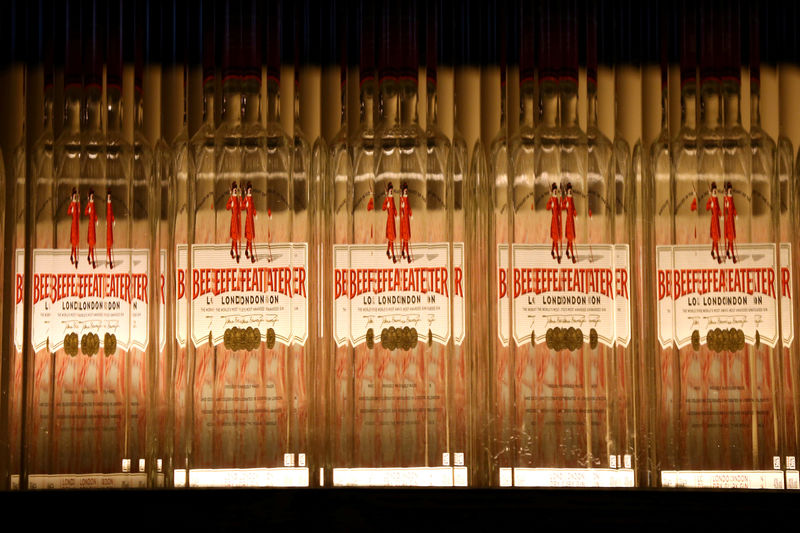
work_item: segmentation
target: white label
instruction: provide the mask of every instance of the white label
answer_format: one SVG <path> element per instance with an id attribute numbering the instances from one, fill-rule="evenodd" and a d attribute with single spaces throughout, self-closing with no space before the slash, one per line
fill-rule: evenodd
<path id="1" fill-rule="evenodd" d="M 228 469 L 190 469 L 189 486 L 194 487 L 307 487 L 309 483 L 309 472 L 307 468 L 299 468 L 284 467 L 278 468 Z M 186 469 L 174 469 L 174 487 L 186 487 Z"/>
<path id="2" fill-rule="evenodd" d="M 659 319 L 659 338 L 665 348 L 661 332 L 669 329 L 668 319 L 672 319 L 672 338 L 679 349 L 692 344 L 692 334 L 697 331 L 700 344 L 707 343 L 709 333 L 715 332 L 710 344 L 722 342 L 721 349 L 726 349 L 727 336 L 718 335 L 732 329 L 741 331 L 746 343 L 755 345 L 757 335 L 762 343 L 774 348 L 778 341 L 778 322 L 776 264 L 776 250 L 774 244 L 736 244 L 736 263 L 729 259 L 720 262 L 712 258 L 709 245 L 685 245 L 657 248 L 657 275 Z M 661 311 L 671 304 L 672 314 Z M 740 341 L 733 339 L 734 346 Z"/>
<path id="3" fill-rule="evenodd" d="M 454 455 L 454 462 L 455 466 L 463 466 L 464 464 L 464 452 L 456 452 Z"/>
<path id="4" fill-rule="evenodd" d="M 230 246 L 211 244 L 193 245 L 192 250 L 192 266 L 193 274 L 190 282 L 192 301 L 192 340 L 196 347 L 211 341 L 215 346 L 224 342 L 225 332 L 234 328 L 257 328 L 262 342 L 267 342 L 268 332 L 273 331 L 276 341 L 288 345 L 293 341 L 304 344 L 307 334 L 307 243 L 294 244 L 254 244 L 256 261 L 245 259 L 238 262 L 230 256 Z"/>
<path id="5" fill-rule="evenodd" d="M 630 268 L 630 259 L 629 246 L 626 244 L 618 244 L 614 246 L 615 304 L 616 338 L 616 345 L 624 347 L 628 347 L 631 339 L 630 298 L 631 283 Z"/>
<path id="6" fill-rule="evenodd" d="M 365 342 L 371 329 L 374 344 L 381 341 L 382 332 L 390 328 L 402 329 L 408 327 L 416 330 L 418 341 L 428 342 L 429 334 L 434 342 L 446 344 L 450 337 L 450 301 L 451 285 L 449 277 L 449 245 L 445 243 L 416 243 L 411 247 L 412 263 L 402 259 L 395 263 L 386 254 L 386 247 L 382 245 L 334 245 L 334 327 L 336 344 L 341 346 L 348 338 L 354 347 Z"/>
<path id="7" fill-rule="evenodd" d="M 633 470 L 629 470 L 612 468 L 608 469 L 598 468 L 569 469 L 549 468 L 514 468 L 514 486 L 519 487 L 634 487 L 634 475 Z"/>
<path id="8" fill-rule="evenodd" d="M 786 468 L 789 470 L 795 470 L 796 468 L 796 463 L 795 456 L 786 456 Z"/>
<path id="9" fill-rule="evenodd" d="M 450 466 L 450 454 L 447 452 L 443 452 L 442 457 L 442 465 L 445 466 Z"/>
<path id="10" fill-rule="evenodd" d="M 498 338 L 503 346 L 509 346 L 510 324 L 510 299 L 508 281 L 508 269 L 509 261 L 508 252 L 509 248 L 507 244 L 499 244 L 497 251 L 497 263 L 498 267 L 497 276 L 498 303 L 497 307 L 498 319 Z"/>
<path id="11" fill-rule="evenodd" d="M 184 244 L 177 246 L 176 253 L 176 289 L 177 303 L 175 311 L 176 317 L 175 331 L 178 344 L 181 348 L 185 348 L 188 335 L 188 297 L 190 285 L 189 281 L 189 277 L 186 272 L 188 260 L 188 246 Z"/>
<path id="12" fill-rule="evenodd" d="M 772 489 L 784 489 L 784 473 L 773 471 L 662 471 L 661 476 L 662 485 L 666 487 L 711 488 Z"/>
<path id="13" fill-rule="evenodd" d="M 780 256 L 781 274 L 780 278 L 781 296 L 781 327 L 783 343 L 785 347 L 791 346 L 793 339 L 793 326 L 792 285 L 792 252 L 790 243 L 780 243 Z"/>
<path id="14" fill-rule="evenodd" d="M 667 282 L 673 269 L 673 261 L 672 246 L 656 246 L 656 258 L 658 283 L 657 306 L 657 332 L 659 343 L 662 349 L 672 348 L 673 340 L 673 327 L 674 323 L 673 306 L 673 300 Z"/>
<path id="15" fill-rule="evenodd" d="M 166 291 L 165 273 L 167 270 L 167 250 L 161 249 L 159 254 L 160 258 L 160 265 L 159 276 L 160 280 L 158 285 L 160 310 L 159 311 L 159 348 L 163 353 L 166 343 L 166 307 L 165 303 Z"/>
<path id="16" fill-rule="evenodd" d="M 333 486 L 401 486 L 424 487 L 450 487 L 456 485 L 455 472 L 458 471 L 459 484 L 463 482 L 466 472 L 466 468 L 455 469 L 451 467 L 436 467 L 360 468 L 333 468 Z"/>
<path id="17" fill-rule="evenodd" d="M 34 249 L 33 254 L 33 313 L 32 344 L 35 351 L 45 349 L 48 345 L 51 352 L 63 348 L 66 335 L 76 334 L 79 341 L 86 334 L 97 334 L 100 347 L 104 347 L 107 335 L 114 339 L 118 348 L 126 350 L 132 347 L 145 351 L 148 341 L 148 323 L 147 312 L 150 288 L 148 284 L 148 250 L 115 249 L 113 256 L 113 267 L 107 262 L 105 250 L 96 250 L 94 266 L 85 260 L 87 252 L 79 251 L 77 265 L 72 264 L 70 250 Z"/>
<path id="18" fill-rule="evenodd" d="M 24 249 L 17 249 L 15 255 L 15 305 L 14 328 L 14 339 L 16 350 L 21 353 L 23 340 L 24 314 Z"/>
<path id="19" fill-rule="evenodd" d="M 547 333 L 555 328 L 567 329 L 571 328 L 580 329 L 583 335 L 584 342 L 590 342 L 592 332 L 596 333 L 598 342 L 612 348 L 615 340 L 614 269 L 614 245 L 575 245 L 576 262 L 564 257 L 560 263 L 551 256 L 551 247 L 547 245 L 514 244 L 512 248 L 512 278 L 510 286 L 513 293 L 513 337 L 518 346 L 530 342 L 532 332 L 537 344 L 547 342 Z"/>
<path id="20" fill-rule="evenodd" d="M 455 345 L 460 346 L 464 340 L 465 332 L 465 295 L 466 285 L 464 277 L 464 242 L 453 243 L 453 337 Z"/>

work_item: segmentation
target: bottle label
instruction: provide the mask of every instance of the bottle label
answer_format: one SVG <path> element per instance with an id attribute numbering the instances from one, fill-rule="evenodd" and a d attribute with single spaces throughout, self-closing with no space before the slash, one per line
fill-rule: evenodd
<path id="1" fill-rule="evenodd" d="M 166 345 L 166 322 L 167 318 L 166 305 L 166 296 L 165 273 L 167 270 L 167 250 L 161 248 L 159 252 L 160 264 L 160 280 L 158 285 L 160 306 L 159 311 L 159 350 L 163 352 Z"/>
<path id="2" fill-rule="evenodd" d="M 453 243 L 453 338 L 455 346 L 459 346 L 463 343 L 465 335 L 465 293 L 466 287 L 464 281 L 464 242 Z"/>
<path id="3" fill-rule="evenodd" d="M 498 294 L 498 304 L 497 308 L 498 318 L 498 338 L 504 347 L 509 345 L 510 321 L 510 296 L 508 290 L 508 244 L 498 244 L 497 255 L 497 260 L 498 270 L 497 274 Z"/>
<path id="4" fill-rule="evenodd" d="M 711 245 L 690 245 L 658 246 L 656 252 L 657 263 L 658 335 L 662 347 L 667 348 L 673 343 L 680 349 L 691 344 L 698 350 L 701 344 L 708 344 L 713 351 L 737 351 L 746 343 L 752 345 L 763 343 L 774 348 L 778 341 L 778 284 L 776 246 L 768 244 L 736 244 L 733 257 L 711 255 Z"/>
<path id="5" fill-rule="evenodd" d="M 231 246 L 226 244 L 202 244 L 192 246 L 191 310 L 191 338 L 196 347 L 209 343 L 213 345 L 225 344 L 230 350 L 239 336 L 249 343 L 251 334 L 270 345 L 278 342 L 288 345 L 293 342 L 304 344 L 307 338 L 308 323 L 307 302 L 307 243 L 260 243 L 254 245 L 254 259 L 241 257 L 238 263 L 231 255 Z M 181 265 L 179 248 L 179 270 Z"/>
<path id="6" fill-rule="evenodd" d="M 790 243 L 780 243 L 780 256 L 781 274 L 780 278 L 781 292 L 781 327 L 783 343 L 785 347 L 790 347 L 793 341 L 793 324 L 792 287 L 792 252 Z"/>
<path id="7" fill-rule="evenodd" d="M 551 245 L 515 244 L 512 248 L 512 263 L 510 288 L 513 292 L 513 336 L 517 346 L 529 342 L 553 344 L 557 342 L 561 333 L 571 329 L 578 331 L 580 336 L 594 348 L 598 342 L 610 347 L 614 345 L 617 333 L 615 295 L 627 298 L 627 292 L 621 287 L 617 289 L 618 281 L 615 268 L 616 251 L 613 244 L 574 245 L 571 257 L 553 257 Z M 624 261 L 620 271 L 625 272 L 628 263 Z M 624 256 L 624 250 L 620 248 L 620 254 Z"/>
<path id="8" fill-rule="evenodd" d="M 86 261 L 87 250 L 34 249 L 33 253 L 32 308 L 32 344 L 35 351 L 47 348 L 51 352 L 64 347 L 70 351 L 84 341 L 87 334 L 97 335 L 95 341 L 88 344 L 105 348 L 107 343 L 112 343 L 124 351 L 134 347 L 144 351 L 148 343 L 148 323 L 147 310 L 150 297 L 148 279 L 149 251 L 140 249 L 117 249 L 109 261 L 105 250 L 93 250 L 93 261 Z M 17 320 L 22 320 L 22 290 L 18 276 L 17 307 Z M 18 269 L 22 268 L 22 250 L 17 250 Z"/>
<path id="9" fill-rule="evenodd" d="M 615 314 L 616 336 L 615 343 L 619 346 L 627 348 L 630 343 L 631 337 L 631 319 L 630 292 L 631 288 L 630 265 L 630 253 L 628 244 L 616 244 L 614 248 L 615 300 Z"/>
<path id="10" fill-rule="evenodd" d="M 336 344 L 341 347 L 349 340 L 354 347 L 365 342 L 369 345 L 381 342 L 384 332 L 407 329 L 419 342 L 448 344 L 450 336 L 450 290 L 463 296 L 463 282 L 453 289 L 450 278 L 450 246 L 446 243 L 416 243 L 410 248 L 411 262 L 404 258 L 397 258 L 397 262 L 387 255 L 387 247 L 382 245 L 334 245 L 334 331 Z"/>
<path id="11" fill-rule="evenodd" d="M 187 282 L 188 246 L 185 244 L 178 244 L 176 250 L 176 296 L 177 302 L 175 310 L 175 315 L 176 319 L 175 330 L 176 340 L 180 348 L 185 348 L 188 336 L 188 305 L 187 288 L 189 284 Z"/>

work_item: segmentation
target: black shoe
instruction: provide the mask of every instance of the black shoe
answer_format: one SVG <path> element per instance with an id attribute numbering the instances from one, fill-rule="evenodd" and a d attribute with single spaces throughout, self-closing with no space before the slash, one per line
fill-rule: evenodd
<path id="1" fill-rule="evenodd" d="M 245 253 L 245 257 L 248 258 L 249 258 L 249 251 L 246 247 Z"/>
<path id="2" fill-rule="evenodd" d="M 561 261 L 561 256 L 559 256 L 561 255 L 557 256 L 557 260 L 560 265 Z"/>
<path id="3" fill-rule="evenodd" d="M 392 258 L 392 256 L 388 250 L 386 252 L 387 258 Z"/>
<path id="4" fill-rule="evenodd" d="M 573 253 L 572 258 L 572 260 L 573 264 L 577 262 L 576 258 Z"/>
<path id="5" fill-rule="evenodd" d="M 555 253 L 552 249 L 551 251 L 551 256 L 554 260 L 556 257 Z"/>

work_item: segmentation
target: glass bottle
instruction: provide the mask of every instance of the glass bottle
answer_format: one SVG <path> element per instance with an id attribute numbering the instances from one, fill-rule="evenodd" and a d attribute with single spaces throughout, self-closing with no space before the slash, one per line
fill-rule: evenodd
<path id="1" fill-rule="evenodd" d="M 175 268 L 170 270 L 170 278 L 174 271 L 175 330 L 175 348 L 173 368 L 174 411 L 174 448 L 172 461 L 174 469 L 174 486 L 189 486 L 189 472 L 193 465 L 193 447 L 197 432 L 194 411 L 200 408 L 195 404 L 194 368 L 197 354 L 196 345 L 190 337 L 192 314 L 191 298 L 192 256 L 188 252 L 196 238 L 197 198 L 213 195 L 213 182 L 215 154 L 215 14 L 213 1 L 203 1 L 197 10 L 198 16 L 190 30 L 190 51 L 202 66 L 202 123 L 190 138 L 186 119 L 186 137 L 179 135 L 172 147 L 171 167 L 172 171 L 171 183 L 174 193 L 170 195 L 170 220 L 174 220 L 170 255 L 175 257 Z M 184 105 L 188 108 L 188 87 Z M 207 241 L 207 235 L 200 233 Z"/>
<path id="2" fill-rule="evenodd" d="M 671 426 L 673 462 L 678 473 L 661 471 L 662 485 L 686 484 L 701 487 L 714 472 L 770 470 L 778 450 L 776 410 L 777 384 L 778 305 L 775 296 L 777 220 L 770 206 L 778 200 L 776 185 L 769 180 L 752 180 L 751 138 L 742 127 L 740 118 L 738 16 L 728 5 L 712 19 L 708 8 L 702 9 L 703 41 L 701 60 L 701 94 L 700 127 L 696 143 L 686 138 L 683 126 L 673 146 L 673 189 L 675 246 L 657 249 L 657 282 L 659 302 L 659 333 L 671 325 L 672 360 L 661 366 L 662 410 L 668 410 L 664 421 Z M 774 486 L 784 478 L 756 472 L 736 478 L 723 477 L 715 481 L 724 486 Z M 681 470 L 711 471 L 690 475 L 680 474 Z"/>
<path id="3" fill-rule="evenodd" d="M 492 486 L 510 485 L 512 481 L 513 453 L 512 439 L 514 423 L 513 406 L 513 381 L 510 346 L 510 296 L 508 292 L 509 260 L 509 172 L 508 130 L 507 119 L 507 65 L 503 64 L 500 70 L 501 85 L 500 124 L 499 130 L 489 144 L 489 152 L 484 163 L 489 174 L 485 193 L 488 199 L 486 210 L 488 247 L 486 276 L 487 276 L 488 301 L 494 303 L 486 308 L 483 316 L 488 316 L 488 359 L 485 363 L 485 375 L 496 377 L 488 379 L 486 405 L 491 406 L 491 412 L 485 422 L 488 426 L 486 435 L 489 445 L 490 468 L 489 481 Z M 533 58 L 531 54 L 523 54 L 524 60 L 520 65 L 520 92 L 532 92 L 531 86 L 534 82 Z M 526 143 L 531 141 L 534 111 L 530 109 L 529 123 L 523 122 Z M 476 178 L 481 170 L 479 153 L 473 153 L 473 162 Z M 532 48 L 533 32 L 524 32 L 525 44 L 529 44 L 528 49 Z M 474 317 L 481 307 L 476 301 L 474 311 L 470 315 Z M 518 30 L 507 27 L 509 34 L 516 35 Z M 507 51 L 512 52 L 514 47 L 510 38 Z M 482 365 L 482 358 L 478 356 L 475 365 Z"/>
<path id="4" fill-rule="evenodd" d="M 375 128 L 377 87 L 375 57 L 376 12 L 374 4 L 362 0 L 359 4 L 357 17 L 359 90 L 359 123 L 350 139 L 345 142 L 346 130 L 342 129 L 332 143 L 330 161 L 333 184 L 334 205 L 332 214 L 334 287 L 333 304 L 333 334 L 335 370 L 332 374 L 333 408 L 328 423 L 331 428 L 342 428 L 340 432 L 332 431 L 329 455 L 333 470 L 331 478 L 334 484 L 341 483 L 336 477 L 336 470 L 353 467 L 371 468 L 379 465 L 375 457 L 379 426 L 375 422 L 378 402 L 372 379 L 374 369 L 369 360 L 369 353 L 375 346 L 375 336 L 354 343 L 352 329 L 351 306 L 355 304 L 348 291 L 349 270 L 351 263 L 351 248 L 380 242 L 382 230 L 379 220 L 374 189 L 375 157 Z"/>
<path id="5" fill-rule="evenodd" d="M 512 141 L 510 163 L 512 178 L 511 192 L 511 315 L 518 440 L 513 482 L 517 486 L 561 483 L 565 481 L 540 477 L 536 468 L 579 469 L 610 466 L 610 440 L 609 397 L 614 391 L 608 377 L 615 339 L 613 215 L 614 190 L 611 172 L 595 177 L 589 176 L 586 134 L 579 128 L 577 112 L 577 24 L 573 3 L 556 13 L 545 5 L 544 10 L 559 16 L 546 18 L 539 34 L 539 94 L 540 122 L 534 131 L 531 127 L 533 84 L 521 87 L 522 110 L 520 136 Z M 589 477 L 568 483 L 593 483 Z"/>
<path id="6" fill-rule="evenodd" d="M 357 7 L 356 20 L 349 32 L 357 35 L 354 41 L 362 46 L 343 45 L 346 49 L 341 56 L 340 83 L 341 109 L 340 128 L 330 143 L 328 161 L 329 185 L 332 202 L 323 202 L 327 224 L 326 241 L 331 244 L 326 257 L 326 280 L 324 285 L 333 289 L 333 293 L 326 296 L 324 323 L 326 353 L 322 357 L 331 362 L 325 373 L 330 399 L 325 414 L 326 440 L 324 483 L 329 487 L 333 482 L 331 466 L 354 464 L 354 423 L 352 401 L 353 368 L 352 363 L 353 349 L 350 343 L 349 321 L 345 318 L 349 309 L 349 299 L 341 299 L 341 284 L 340 253 L 347 257 L 347 245 L 353 242 L 354 229 L 352 216 L 353 182 L 351 144 L 348 138 L 347 104 L 347 72 L 349 63 L 353 69 L 360 72 L 360 130 L 370 142 L 368 150 L 372 151 L 374 84 L 374 21 L 361 4 Z"/>
<path id="7" fill-rule="evenodd" d="M 380 67 L 380 120 L 377 133 L 378 147 L 375 165 L 375 199 L 387 216 L 385 235 L 378 242 L 386 241 L 388 246 L 374 245 L 368 262 L 389 274 L 409 280 L 407 289 L 396 277 L 393 287 L 387 290 L 374 283 L 370 288 L 375 300 L 390 299 L 395 295 L 381 296 L 382 292 L 395 292 L 400 300 L 406 292 L 407 304 L 381 305 L 365 315 L 378 311 L 373 331 L 376 345 L 369 355 L 374 366 L 373 389 L 385 407 L 378 417 L 380 446 L 375 457 L 381 465 L 420 467 L 449 466 L 450 447 L 448 427 L 448 397 L 450 322 L 450 300 L 455 279 L 448 282 L 452 207 L 447 194 L 451 186 L 447 175 L 427 175 L 428 168 L 424 133 L 419 126 L 418 115 L 416 32 L 413 5 L 391 5 L 382 13 L 383 31 Z M 429 480 L 437 485 L 453 485 L 451 473 L 449 479 Z M 352 336 L 357 339 L 363 334 L 355 329 Z M 392 231 L 397 216 L 397 232 Z"/>
<path id="8" fill-rule="evenodd" d="M 155 487 L 157 468 L 153 446 L 156 436 L 156 372 L 160 351 L 159 322 L 160 295 L 160 251 L 158 247 L 158 219 L 155 214 L 159 211 L 160 194 L 156 194 L 154 159 L 152 148 L 143 131 L 143 115 L 142 60 L 137 58 L 134 69 L 133 146 L 127 143 L 123 129 L 122 102 L 122 44 L 121 35 L 109 30 L 107 89 L 108 121 L 107 131 L 109 164 L 108 169 L 109 192 L 106 196 L 107 225 L 107 260 L 112 271 L 117 268 L 118 258 L 124 261 L 126 256 L 130 257 L 129 273 L 144 281 L 148 297 L 146 302 L 135 302 L 130 313 L 131 346 L 127 352 L 124 367 L 125 381 L 128 392 L 125 412 L 126 424 L 126 457 L 131 458 L 131 471 L 146 474 L 150 485 Z M 121 4 L 108 4 L 109 18 L 109 29 L 122 27 L 123 17 Z M 121 238 L 120 222 L 127 222 L 128 244 Z M 137 56 L 143 48 L 143 41 L 138 39 Z M 140 18 L 134 22 L 140 26 L 145 22 Z"/>
<path id="9" fill-rule="evenodd" d="M 449 29 L 443 26 L 442 2 L 433 2 L 427 7 L 426 120 L 426 181 L 445 183 L 445 198 L 452 198 L 452 222 L 448 220 L 447 224 L 452 224 L 452 242 L 449 275 L 452 281 L 452 291 L 450 302 L 451 359 L 445 363 L 447 403 L 443 407 L 449 412 L 447 430 L 449 437 L 448 464 L 454 467 L 454 484 L 467 485 L 467 469 L 465 465 L 472 459 L 468 452 L 469 436 L 471 360 L 469 355 L 471 348 L 466 327 L 466 288 L 469 282 L 465 278 L 467 259 L 465 255 L 465 243 L 467 235 L 467 217 L 466 194 L 464 189 L 468 166 L 466 142 L 461 135 L 454 132 L 453 146 L 439 125 L 438 106 L 438 65 L 443 64 L 445 40 Z M 436 190 L 428 186 L 429 202 L 430 192 Z"/>
<path id="10" fill-rule="evenodd" d="M 310 52 L 306 44 L 310 37 L 310 7 L 306 4 L 296 4 L 295 52 L 291 182 L 292 200 L 290 205 L 292 229 L 289 235 L 293 243 L 292 252 L 293 267 L 310 278 L 295 278 L 304 285 L 303 291 L 292 294 L 292 321 L 293 335 L 288 355 L 290 415 L 290 451 L 305 455 L 310 453 L 308 436 L 310 430 L 311 400 L 312 396 L 309 387 L 314 382 L 313 349 L 317 347 L 313 340 L 317 325 L 317 313 L 309 308 L 313 305 L 315 310 L 319 300 L 307 297 L 306 289 L 315 295 L 319 289 L 314 242 L 317 191 L 316 182 L 311 175 L 312 150 L 308 138 L 301 128 L 300 107 L 302 92 L 300 81 L 300 69 L 307 64 Z M 279 119 L 270 115 L 268 110 L 267 119 L 268 143 L 284 134 L 281 129 L 269 128 L 270 123 L 279 124 Z M 275 166 L 273 155 L 269 166 Z"/>

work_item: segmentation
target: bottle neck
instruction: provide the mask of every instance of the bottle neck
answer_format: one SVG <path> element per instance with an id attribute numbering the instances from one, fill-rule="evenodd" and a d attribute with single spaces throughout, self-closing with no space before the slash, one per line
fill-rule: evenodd
<path id="1" fill-rule="evenodd" d="M 280 123 L 280 91 L 279 87 L 280 83 L 280 79 L 269 78 L 267 83 L 266 112 L 266 119 L 267 123 Z"/>
<path id="2" fill-rule="evenodd" d="M 86 87 L 85 92 L 85 104 L 84 121 L 85 131 L 89 133 L 102 132 L 102 96 L 100 87 L 94 84 Z"/>
<path id="3" fill-rule="evenodd" d="M 751 82 L 751 91 L 750 95 L 751 111 L 750 117 L 751 125 L 761 127 L 760 106 L 760 83 L 755 80 Z"/>
<path id="4" fill-rule="evenodd" d="M 559 126 L 560 103 L 559 102 L 559 90 L 558 83 L 554 80 L 548 79 L 540 82 L 539 87 L 539 102 L 540 122 L 542 126 L 552 128 Z M 531 82 L 527 88 L 523 86 L 522 94 L 525 94 L 524 99 L 521 95 L 521 100 L 523 111 L 521 122 L 524 120 L 526 125 L 532 126 L 533 113 L 527 110 L 528 106 L 533 107 L 533 85 Z"/>
<path id="5" fill-rule="evenodd" d="M 245 124 L 254 124 L 259 123 L 261 115 L 261 101 L 260 80 L 247 80 L 242 95 L 242 119 Z"/>
<path id="6" fill-rule="evenodd" d="M 429 81 L 427 84 L 427 120 L 430 126 L 438 126 L 438 106 L 437 85 L 435 82 Z"/>
<path id="7" fill-rule="evenodd" d="M 66 87 L 65 92 L 64 125 L 64 130 L 69 133 L 76 134 L 80 132 L 82 120 L 81 105 L 82 96 L 80 85 L 71 85 Z"/>
<path id="8" fill-rule="evenodd" d="M 53 88 L 48 86 L 45 90 L 44 99 L 44 112 L 43 121 L 44 131 L 48 131 L 52 133 L 54 129 L 54 124 L 53 120 L 54 116 Z"/>
<path id="9" fill-rule="evenodd" d="M 107 91 L 107 131 L 112 132 L 121 133 L 123 128 L 123 110 L 121 90 L 117 87 L 109 87 Z"/>
<path id="10" fill-rule="evenodd" d="M 742 124 L 741 120 L 740 97 L 740 79 L 725 79 L 721 85 L 721 90 L 723 102 L 723 124 L 728 128 L 738 127 Z"/>
<path id="11" fill-rule="evenodd" d="M 360 123 L 363 129 L 374 129 L 375 105 L 375 91 L 376 87 L 374 79 L 368 79 L 361 82 L 359 99 L 360 99 Z"/>
<path id="12" fill-rule="evenodd" d="M 204 85 L 203 92 L 203 123 L 213 129 L 214 123 L 215 109 L 214 105 L 215 97 L 214 85 L 211 81 Z"/>
<path id="13" fill-rule="evenodd" d="M 665 133 L 668 129 L 668 87 L 666 83 L 662 81 L 661 100 L 661 131 Z"/>
<path id="14" fill-rule="evenodd" d="M 696 90 L 696 83 L 693 81 L 686 81 L 681 88 L 681 127 L 688 129 L 696 129 L 696 111 L 697 113 L 696 102 L 697 97 Z"/>
<path id="15" fill-rule="evenodd" d="M 587 128 L 597 128 L 597 84 L 591 81 L 587 81 Z"/>
<path id="16" fill-rule="evenodd" d="M 381 101 L 380 106 L 382 122 L 385 126 L 389 127 L 395 125 L 409 126 L 417 123 L 418 119 L 417 110 L 417 104 L 418 96 L 416 83 L 409 79 L 399 79 L 387 78 L 381 83 L 380 94 Z"/>
<path id="17" fill-rule="evenodd" d="M 242 120 L 242 95 L 240 82 L 236 77 L 225 79 L 223 87 L 222 116 L 222 122 L 229 124 L 241 124 Z"/>
<path id="18" fill-rule="evenodd" d="M 561 126 L 567 128 L 578 127 L 578 85 L 576 81 L 571 79 L 562 79 L 559 84 L 560 93 L 561 121 Z"/>

